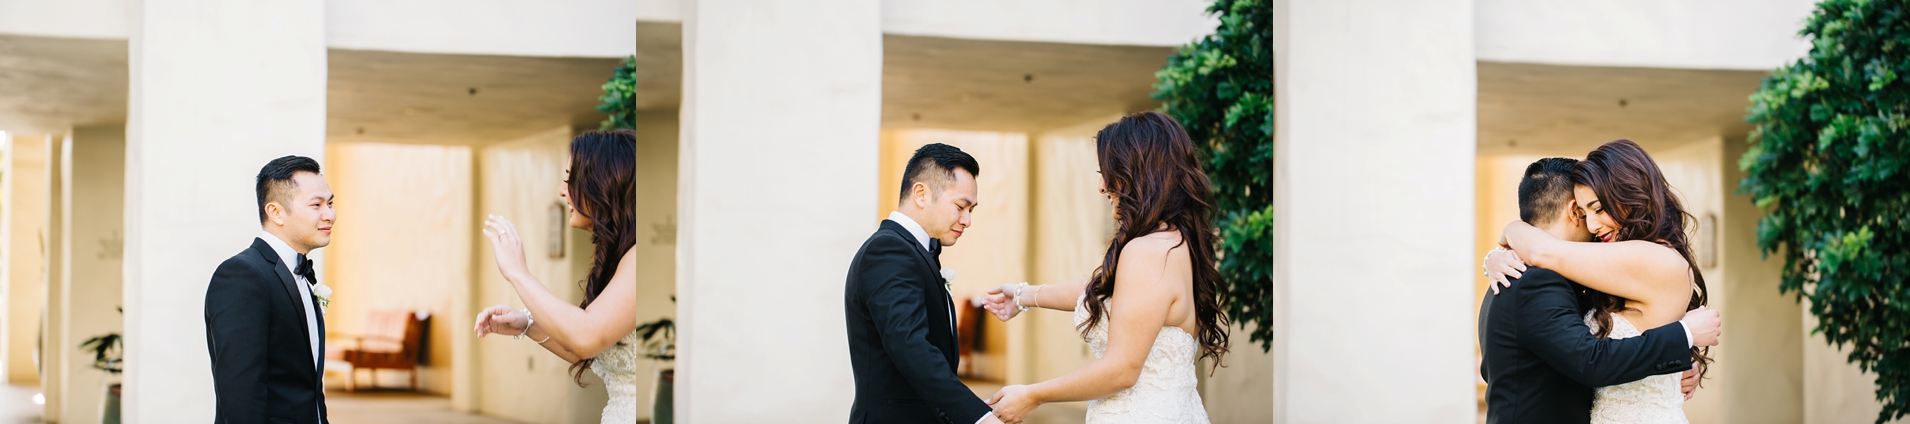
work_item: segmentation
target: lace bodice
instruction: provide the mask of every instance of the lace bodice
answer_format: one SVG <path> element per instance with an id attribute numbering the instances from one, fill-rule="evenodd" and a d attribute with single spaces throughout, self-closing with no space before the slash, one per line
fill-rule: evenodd
<path id="1" fill-rule="evenodd" d="M 1591 423 L 1683 424 L 1688 422 L 1682 409 L 1684 399 L 1680 387 L 1680 373 L 1653 376 L 1627 383 L 1596 388 L 1592 410 Z M 1611 314 L 1612 330 L 1608 337 L 1618 339 L 1641 336 L 1642 332 L 1620 314 Z M 1598 324 L 1588 312 L 1584 320 L 1596 333 Z"/>
<path id="2" fill-rule="evenodd" d="M 1103 399 L 1090 401 L 1086 419 L 1087 424 L 1158 423 L 1208 424 L 1209 420 L 1198 392 L 1195 360 L 1199 351 L 1195 338 L 1178 327 L 1164 326 L 1155 339 L 1143 366 L 1142 373 L 1134 386 Z M 1104 313 L 1103 322 L 1089 331 L 1085 337 L 1094 356 L 1098 359 L 1106 354 L 1108 346 L 1108 331 Z M 1074 313 L 1074 321 L 1077 326 L 1088 320 L 1084 294 L 1078 301 Z"/>
<path id="3" fill-rule="evenodd" d="M 609 395 L 609 401 L 603 411 L 601 422 L 605 424 L 613 423 L 622 424 L 634 423 L 637 415 L 637 366 L 638 352 L 640 345 L 637 333 L 633 332 L 621 339 L 620 343 L 604 351 L 597 356 L 590 369 L 605 382 L 605 388 Z"/>

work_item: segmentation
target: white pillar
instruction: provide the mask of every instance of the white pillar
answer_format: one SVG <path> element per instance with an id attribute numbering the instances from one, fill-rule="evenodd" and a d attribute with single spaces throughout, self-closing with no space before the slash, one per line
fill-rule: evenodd
<path id="1" fill-rule="evenodd" d="M 1290 423 L 1339 422 L 1473 422 L 1476 415 L 1472 266 L 1476 90 L 1471 0 L 1409 1 L 1366 0 L 1322 1 L 1279 0 L 1274 11 L 1276 83 L 1274 325 L 1274 421 Z"/>
<path id="2" fill-rule="evenodd" d="M 93 367 L 93 354 L 79 346 L 81 342 L 102 334 L 122 331 L 122 315 L 114 309 L 121 305 L 125 145 L 124 140 L 125 128 L 120 126 L 75 127 L 60 164 L 59 202 L 64 212 L 60 218 L 63 251 L 60 255 L 58 292 L 64 294 L 61 307 L 48 309 L 50 320 L 54 309 L 59 309 L 60 333 L 65 341 L 59 346 L 64 364 L 55 376 L 63 388 L 59 396 L 60 421 L 65 422 L 98 422 L 105 383 L 112 376 Z M 49 393 L 48 412 L 54 409 L 54 397 Z"/>
<path id="3" fill-rule="evenodd" d="M 210 276 L 219 263 L 247 248 L 259 229 L 253 179 L 265 162 L 284 155 L 302 155 L 322 160 L 325 137 L 326 63 L 324 3 L 317 0 L 244 1 L 240 0 L 151 0 L 136 2 L 131 11 L 126 177 L 124 291 L 128 370 L 125 375 L 124 419 L 131 423 L 208 422 L 214 417 L 214 393 L 204 332 L 203 301 Z"/>
<path id="4" fill-rule="evenodd" d="M 685 2 L 683 30 L 684 76 L 679 176 L 678 314 L 681 330 L 676 417 L 681 422 L 839 422 L 847 419 L 853 393 L 842 299 L 847 269 L 855 250 L 879 225 L 871 216 L 877 198 L 882 40 L 878 0 L 826 0 L 799 2 L 702 0 Z"/>
<path id="5" fill-rule="evenodd" d="M 45 297 L 43 237 L 46 231 L 48 204 L 51 198 L 48 192 L 49 159 L 48 152 L 57 139 L 47 134 L 25 135 L 13 134 L 8 144 L 7 158 L 11 163 L 4 177 L 5 200 L 0 205 L 8 210 L 3 216 L 7 239 L 4 246 L 6 263 L 4 296 L 7 307 L 0 323 L 4 325 L 4 341 L 0 341 L 0 348 L 4 348 L 6 382 L 36 384 L 42 380 L 34 360 Z"/>

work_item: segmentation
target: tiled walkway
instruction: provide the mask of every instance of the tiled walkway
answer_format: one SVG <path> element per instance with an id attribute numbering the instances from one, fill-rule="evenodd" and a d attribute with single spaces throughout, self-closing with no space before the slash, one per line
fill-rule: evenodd
<path id="1" fill-rule="evenodd" d="M 354 394 L 335 390 L 326 392 L 329 421 L 336 423 L 371 424 L 518 424 L 509 420 L 452 411 L 448 398 L 403 391 L 360 391 Z"/>

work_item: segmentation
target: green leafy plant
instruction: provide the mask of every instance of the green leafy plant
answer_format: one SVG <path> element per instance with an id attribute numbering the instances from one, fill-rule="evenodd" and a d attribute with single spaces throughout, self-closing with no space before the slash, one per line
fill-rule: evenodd
<path id="1" fill-rule="evenodd" d="M 610 115 L 600 124 L 600 129 L 634 129 L 635 110 L 635 56 L 630 56 L 624 60 L 620 66 L 615 68 L 613 76 L 602 87 L 604 94 L 598 98 L 604 103 L 597 106 L 597 110 Z"/>
<path id="2" fill-rule="evenodd" d="M 645 344 L 644 357 L 655 360 L 675 360 L 674 331 L 674 321 L 669 318 L 661 318 L 657 320 L 641 324 L 634 331 L 640 334 Z M 675 304 L 676 300 L 675 296 L 671 296 L 671 301 Z"/>
<path id="3" fill-rule="evenodd" d="M 1748 140 L 1751 145 L 1738 164 L 1747 173 L 1739 193 L 1750 195 L 1767 214 L 1758 224 L 1758 243 L 1767 257 L 1775 253 L 1785 259 L 1780 291 L 1810 300 L 1810 312 L 1819 319 L 1812 333 L 1824 335 L 1831 344 L 1850 348 L 1849 361 L 1876 375 L 1876 398 L 1884 404 L 1877 423 L 1910 415 L 1910 287 L 1904 280 L 1910 269 L 1910 235 L 1903 230 L 1910 224 L 1910 80 L 1910 0 L 1830 0 L 1819 3 L 1800 34 L 1811 38 L 1812 48 L 1808 56 L 1774 71 L 1752 96 L 1747 120 L 1756 125 Z"/>
<path id="4" fill-rule="evenodd" d="M 1215 33 L 1180 48 L 1156 74 L 1154 98 L 1163 102 L 1162 109 L 1185 127 L 1207 156 L 1207 171 L 1216 192 L 1221 240 L 1218 254 L 1227 302 L 1225 309 L 1237 324 L 1255 323 L 1250 339 L 1266 351 L 1271 347 L 1272 244 L 1273 66 L 1271 0 L 1216 0 L 1206 11 L 1217 15 L 1221 23 Z"/>
<path id="5" fill-rule="evenodd" d="M 123 350 L 122 337 L 120 333 L 114 332 L 93 337 L 85 341 L 80 345 L 81 349 L 92 351 L 95 355 L 95 360 L 92 367 L 112 374 L 120 374 L 123 370 Z M 123 314 L 123 308 L 115 308 L 119 310 Z"/>

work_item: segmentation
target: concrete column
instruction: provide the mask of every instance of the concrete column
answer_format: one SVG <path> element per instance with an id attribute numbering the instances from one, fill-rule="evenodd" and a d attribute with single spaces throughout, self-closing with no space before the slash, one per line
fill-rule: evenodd
<path id="1" fill-rule="evenodd" d="M 42 242 L 45 254 L 41 267 L 44 271 L 38 283 L 44 288 L 40 329 L 41 338 L 41 388 L 48 406 L 43 414 L 43 419 L 49 422 L 58 422 L 62 420 L 66 398 L 65 369 L 71 361 L 68 348 L 77 344 L 67 332 L 66 320 L 68 292 L 64 284 L 67 241 L 65 228 L 68 224 L 65 214 L 68 209 L 64 175 L 71 164 L 68 155 L 72 141 L 71 132 L 50 138 L 48 146 L 48 163 L 46 179 L 48 183 L 48 200 L 45 204 L 46 225 Z"/>
<path id="2" fill-rule="evenodd" d="M 6 382 L 37 384 L 40 380 L 35 357 L 38 348 L 46 288 L 44 279 L 45 261 L 46 214 L 50 197 L 48 190 L 48 151 L 54 139 L 51 135 L 13 135 L 7 146 L 7 160 L 11 162 L 5 175 L 4 219 L 7 234 L 4 246 L 6 262 L 5 283 L 5 331 L 4 343 Z"/>
<path id="3" fill-rule="evenodd" d="M 676 411 L 679 422 L 846 421 L 854 393 L 842 304 L 844 278 L 855 250 L 880 225 L 869 213 L 876 210 L 882 53 L 880 2 L 875 0 L 824 0 L 798 3 L 737 0 L 700 0 L 685 3 L 683 28 L 684 78 L 679 164 L 677 276 L 681 332 Z M 800 391 L 771 381 L 800 382 Z"/>
<path id="4" fill-rule="evenodd" d="M 1292 423 L 1339 422 L 1473 422 L 1478 411 L 1474 386 L 1473 238 L 1476 85 L 1472 1 L 1295 1 L 1275 1 L 1276 126 L 1275 154 L 1274 421 Z"/>
<path id="5" fill-rule="evenodd" d="M 1783 262 L 1781 257 L 1764 258 L 1756 243 L 1756 223 L 1765 215 L 1748 196 L 1737 195 L 1739 184 L 1746 175 L 1736 164 L 1748 147 L 1742 136 L 1724 137 L 1719 165 L 1722 170 L 1722 215 L 1715 224 L 1718 265 L 1723 269 L 1724 281 L 1709 283 L 1716 291 L 1711 295 L 1714 303 L 1722 298 L 1730 309 L 1720 308 L 1721 313 L 1730 313 L 1730 343 L 1712 351 L 1729 349 L 1730 360 L 1715 362 L 1712 373 L 1719 379 L 1708 383 L 1697 396 L 1720 396 L 1726 405 L 1722 422 L 1737 423 L 1804 423 L 1804 344 L 1821 343 L 1821 339 L 1807 339 L 1798 329 L 1800 322 L 1796 317 L 1805 312 L 1792 294 L 1780 294 L 1779 287 Z M 1701 226 L 1698 230 L 1703 234 L 1708 231 Z"/>
<path id="6" fill-rule="evenodd" d="M 324 3 L 317 0 L 257 2 L 233 0 L 137 1 L 129 14 L 130 76 L 126 162 L 124 296 L 128 370 L 125 376 L 124 418 L 131 423 L 207 422 L 214 416 L 214 394 L 204 333 L 203 302 L 210 275 L 219 263 L 247 248 L 260 228 L 253 189 L 256 172 L 269 160 L 292 153 L 322 160 L 325 137 L 326 63 Z"/>
<path id="7" fill-rule="evenodd" d="M 76 127 L 60 160 L 59 191 L 61 243 L 57 291 L 63 294 L 59 307 L 49 308 L 49 318 L 54 317 L 53 309 L 61 310 L 57 319 L 64 342 L 58 346 L 63 363 L 54 379 L 60 381 L 57 407 L 60 420 L 66 422 L 98 422 L 105 383 L 118 380 L 116 376 L 94 368 L 92 351 L 80 348 L 81 343 L 93 337 L 121 331 L 123 319 L 116 309 L 122 303 L 121 286 L 125 168 L 125 128 L 120 126 Z M 49 389 L 48 412 L 55 410 L 55 397 Z"/>

